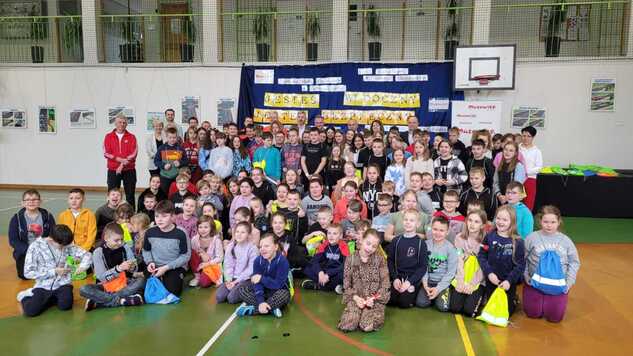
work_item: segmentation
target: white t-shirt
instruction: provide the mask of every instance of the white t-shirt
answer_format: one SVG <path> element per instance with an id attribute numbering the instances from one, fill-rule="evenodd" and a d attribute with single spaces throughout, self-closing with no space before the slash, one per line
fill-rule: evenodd
<path id="1" fill-rule="evenodd" d="M 543 167 L 543 160 L 541 151 L 534 144 L 531 148 L 527 148 L 520 144 L 519 148 L 524 160 L 526 172 L 529 178 L 536 178 L 538 174 Z"/>

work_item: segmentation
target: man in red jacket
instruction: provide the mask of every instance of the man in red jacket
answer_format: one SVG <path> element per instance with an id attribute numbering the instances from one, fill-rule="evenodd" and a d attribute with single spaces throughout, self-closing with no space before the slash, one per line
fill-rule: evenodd
<path id="1" fill-rule="evenodd" d="M 127 119 L 121 112 L 116 116 L 115 123 L 115 129 L 111 132 L 106 134 L 103 145 L 104 149 L 104 156 L 107 160 L 107 180 L 108 190 L 112 188 L 120 188 L 122 180 L 126 197 L 126 201 L 134 207 L 135 205 L 135 190 L 137 178 L 136 179 L 135 161 L 137 154 L 137 141 L 135 136 L 126 130 L 127 124 Z"/>

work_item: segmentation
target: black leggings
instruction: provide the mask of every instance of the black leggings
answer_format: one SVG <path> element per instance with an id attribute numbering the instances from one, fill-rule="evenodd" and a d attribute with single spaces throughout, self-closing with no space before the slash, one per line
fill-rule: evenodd
<path id="1" fill-rule="evenodd" d="M 416 288 L 413 293 L 406 291 L 402 293 L 398 291 L 391 285 L 391 294 L 389 304 L 397 306 L 401 308 L 408 308 L 412 307 L 415 303 L 419 290 L 420 289 Z"/>
<path id="2" fill-rule="evenodd" d="M 33 296 L 23 298 L 21 302 L 24 315 L 30 317 L 34 317 L 40 314 L 50 307 L 56 304 L 60 310 L 68 310 L 72 309 L 73 301 L 73 285 L 64 285 L 54 290 L 48 290 L 41 288 L 36 288 L 32 290 Z"/>
<path id="3" fill-rule="evenodd" d="M 484 290 L 484 286 L 481 286 L 471 294 L 466 294 L 457 292 L 451 285 L 450 298 L 450 305 L 449 307 L 451 312 L 457 314 L 463 313 L 465 315 L 469 317 L 475 317 L 478 312 L 481 308 L 481 305 L 483 301 Z"/>

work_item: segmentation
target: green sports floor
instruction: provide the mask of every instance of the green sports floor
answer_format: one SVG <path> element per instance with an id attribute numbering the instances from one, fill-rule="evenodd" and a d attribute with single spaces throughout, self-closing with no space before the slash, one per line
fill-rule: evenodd
<path id="1" fill-rule="evenodd" d="M 0 343 L 4 355 L 195 355 L 216 335 L 206 355 L 423 355 L 489 355 L 502 354 L 513 355 L 542 353 L 575 354 L 594 349 L 604 354 L 627 354 L 633 344 L 629 334 L 633 327 L 633 315 L 626 286 L 633 283 L 630 262 L 633 257 L 633 220 L 565 218 L 565 231 L 578 243 L 582 264 L 577 285 L 572 291 L 566 319 L 560 324 L 550 324 L 542 320 L 527 319 L 520 311 L 512 317 L 512 324 L 506 329 L 491 327 L 477 321 L 431 310 L 387 308 L 385 328 L 375 333 L 341 333 L 335 328 L 342 310 L 341 297 L 333 294 L 296 289 L 297 293 L 281 319 L 266 316 L 230 319 L 236 305 L 215 304 L 215 289 L 185 289 L 181 304 L 165 306 L 150 305 L 130 308 L 102 309 L 88 313 L 83 312 L 83 300 L 76 294 L 82 282 L 75 284 L 75 308 L 67 313 L 51 308 L 38 318 L 22 317 L 15 296 L 18 291 L 30 287 L 33 282 L 17 280 L 8 242 L 0 244 Z M 9 220 L 20 204 L 20 192 L 0 189 L 0 234 L 5 240 Z M 56 215 L 66 207 L 66 193 L 56 192 L 42 192 L 43 206 Z M 104 203 L 104 193 L 88 193 L 86 206 L 93 209 Z M 600 303 L 600 308 L 594 307 L 593 303 Z"/>

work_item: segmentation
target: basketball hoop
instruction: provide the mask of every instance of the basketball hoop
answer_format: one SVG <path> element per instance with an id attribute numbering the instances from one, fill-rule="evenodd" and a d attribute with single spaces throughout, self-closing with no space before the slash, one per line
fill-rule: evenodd
<path id="1" fill-rule="evenodd" d="M 473 80 L 478 81 L 480 85 L 488 85 L 490 81 L 494 80 L 498 80 L 500 76 L 498 75 L 481 75 L 473 78 Z"/>

